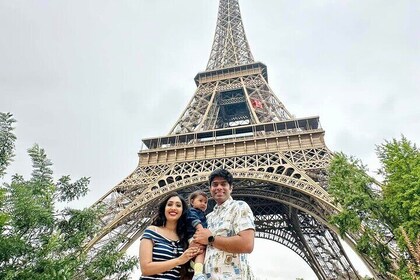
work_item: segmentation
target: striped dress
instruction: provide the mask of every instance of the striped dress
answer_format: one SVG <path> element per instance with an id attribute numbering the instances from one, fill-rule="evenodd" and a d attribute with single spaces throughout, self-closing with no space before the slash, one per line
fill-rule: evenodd
<path id="1" fill-rule="evenodd" d="M 184 250 L 182 246 L 179 241 L 174 241 L 167 238 L 163 236 L 157 232 L 150 229 L 146 229 L 142 235 L 141 239 L 147 239 L 152 240 L 153 244 L 153 248 L 152 261 L 154 262 L 170 260 L 180 256 Z M 168 271 L 159 274 L 148 276 L 141 276 L 140 279 L 143 280 L 179 280 L 180 278 L 180 266 L 177 266 L 172 269 Z"/>

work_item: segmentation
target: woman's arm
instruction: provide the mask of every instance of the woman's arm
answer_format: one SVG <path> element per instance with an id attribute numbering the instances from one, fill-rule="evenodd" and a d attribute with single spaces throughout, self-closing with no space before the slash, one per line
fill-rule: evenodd
<path id="1" fill-rule="evenodd" d="M 153 249 L 153 244 L 152 240 L 145 238 L 141 240 L 140 245 L 139 253 L 140 259 L 140 266 L 142 274 L 146 276 L 151 275 L 162 273 L 171 269 L 177 266 L 185 263 L 197 255 L 198 251 L 197 248 L 189 248 L 180 256 L 171 260 L 155 262 L 152 261 Z"/>

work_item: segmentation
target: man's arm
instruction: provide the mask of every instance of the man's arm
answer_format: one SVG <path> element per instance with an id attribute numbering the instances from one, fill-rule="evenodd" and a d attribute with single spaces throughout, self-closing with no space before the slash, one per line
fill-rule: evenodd
<path id="1" fill-rule="evenodd" d="M 218 236 L 214 236 L 214 241 L 212 244 L 212 246 L 220 250 L 231 253 L 252 253 L 254 246 L 254 235 L 255 233 L 253 229 L 247 229 L 238 233 L 237 235 L 228 237 Z M 208 245 L 208 237 L 212 235 L 211 231 L 207 229 L 203 228 L 204 229 L 198 229 L 194 235 L 194 241 L 204 245 Z"/>

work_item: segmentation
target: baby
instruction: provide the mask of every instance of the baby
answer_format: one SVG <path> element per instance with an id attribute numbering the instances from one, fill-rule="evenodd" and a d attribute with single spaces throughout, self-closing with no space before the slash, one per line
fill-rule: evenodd
<path id="1" fill-rule="evenodd" d="M 187 216 L 187 234 L 189 242 L 191 242 L 194 234 L 197 229 L 203 228 L 207 228 L 207 222 L 205 214 L 207 207 L 208 198 L 206 193 L 199 190 L 192 193 L 189 197 L 188 201 L 191 207 L 189 208 Z M 194 266 L 194 273 L 193 280 L 204 280 L 208 278 L 203 274 L 203 266 L 205 255 L 205 251 L 202 253 L 196 256 Z"/>

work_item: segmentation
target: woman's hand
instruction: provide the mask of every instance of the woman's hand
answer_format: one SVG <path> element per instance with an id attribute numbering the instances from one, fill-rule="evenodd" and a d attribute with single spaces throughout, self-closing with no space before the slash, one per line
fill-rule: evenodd
<path id="1" fill-rule="evenodd" d="M 206 246 L 199 243 L 193 240 L 192 240 L 189 245 L 189 247 L 194 247 L 198 248 L 202 253 L 206 248 Z"/>
<path id="2" fill-rule="evenodd" d="M 183 264 L 184 264 L 202 252 L 200 248 L 196 247 L 191 247 L 187 249 L 183 252 L 183 253 L 179 258 L 180 262 Z"/>

